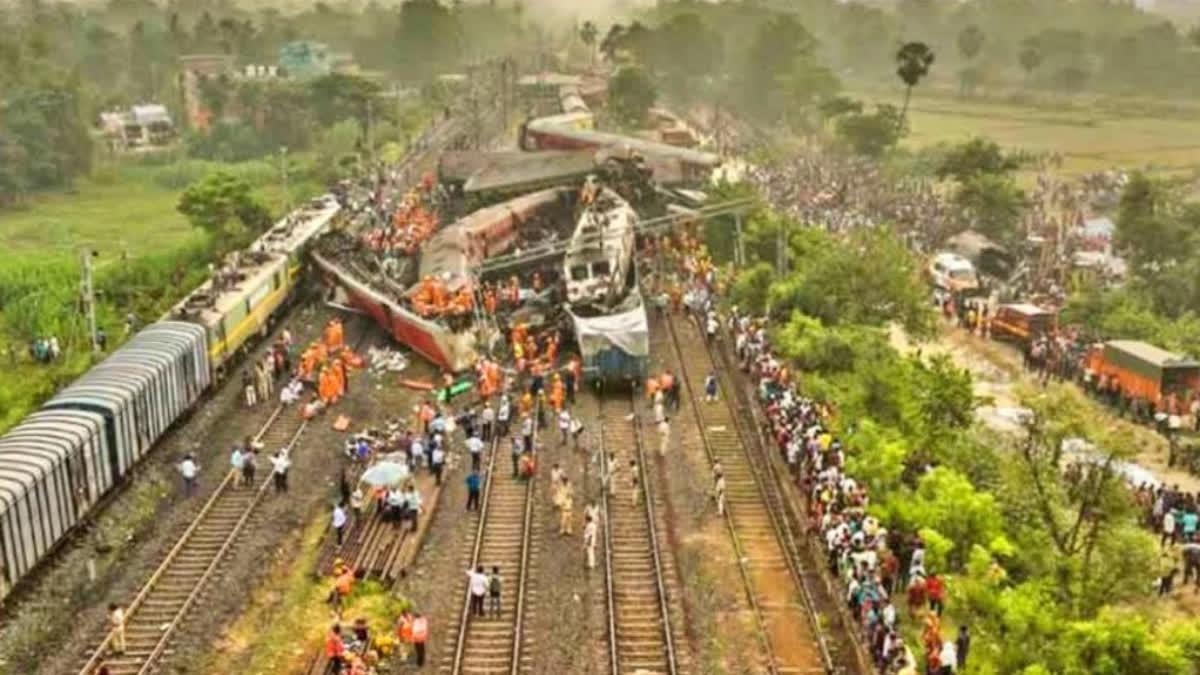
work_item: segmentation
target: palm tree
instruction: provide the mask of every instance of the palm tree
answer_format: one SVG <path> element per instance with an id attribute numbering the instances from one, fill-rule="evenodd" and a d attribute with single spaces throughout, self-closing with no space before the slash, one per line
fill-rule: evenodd
<path id="1" fill-rule="evenodd" d="M 582 25 L 579 31 L 579 35 L 582 42 L 588 47 L 589 57 L 589 66 L 594 65 L 594 47 L 598 34 L 598 29 L 592 21 L 585 21 Z"/>
<path id="2" fill-rule="evenodd" d="M 620 45 L 626 33 L 626 28 L 620 24 L 613 24 L 599 45 L 599 50 L 610 63 L 614 61 L 616 52 Z"/>
<path id="3" fill-rule="evenodd" d="M 908 42 L 901 46 L 896 56 L 896 61 L 898 66 L 897 73 L 906 86 L 906 92 L 904 102 L 899 119 L 899 124 L 901 128 L 905 122 L 912 90 L 928 72 L 935 59 L 935 55 L 929 46 L 921 42 Z"/>
<path id="4" fill-rule="evenodd" d="M 967 63 L 961 73 L 961 89 L 964 94 L 974 86 L 970 84 L 976 79 L 976 71 L 971 63 L 981 50 L 986 40 L 986 36 L 978 26 L 970 25 L 962 30 L 959 35 L 957 41 L 958 50 Z"/>
<path id="5" fill-rule="evenodd" d="M 1024 41 L 1021 49 L 1018 55 L 1020 65 L 1025 72 L 1028 80 L 1032 73 L 1042 62 L 1042 53 L 1039 45 L 1037 41 L 1031 38 Z"/>

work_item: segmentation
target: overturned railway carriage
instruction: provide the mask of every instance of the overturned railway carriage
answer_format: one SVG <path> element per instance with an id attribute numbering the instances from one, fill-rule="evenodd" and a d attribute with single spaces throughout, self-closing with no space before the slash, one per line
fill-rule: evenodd
<path id="1" fill-rule="evenodd" d="M 479 267 L 486 258 L 498 255 L 514 244 L 523 224 L 534 218 L 569 205 L 572 191 L 565 188 L 554 188 L 523 195 L 496 205 L 481 209 L 438 231 L 422 248 L 418 275 L 441 278 L 452 292 L 473 281 Z M 416 292 L 416 287 L 396 289 L 368 281 L 352 267 L 323 251 L 314 251 L 312 260 L 325 276 L 345 293 L 347 302 L 368 314 L 395 339 L 447 371 L 459 372 L 469 368 L 477 360 L 476 339 L 470 332 L 455 332 L 443 321 L 420 316 L 403 299 Z"/>
<path id="2" fill-rule="evenodd" d="M 204 283 L 158 322 L 146 326 L 130 340 L 0 438 L 0 600 L 29 575 L 132 469 L 177 420 L 186 414 L 231 366 L 233 359 L 264 332 L 293 295 L 301 279 L 301 259 L 314 237 L 327 230 L 341 209 L 329 196 L 317 199 L 288 215 L 245 251 L 234 278 L 223 284 Z"/>
<path id="3" fill-rule="evenodd" d="M 211 383 L 205 329 L 192 323 L 168 321 L 152 324 L 0 439 L 0 573 L 5 591 L 15 585 L 43 559 L 73 527 L 85 519 L 93 506 L 112 488 L 186 410 L 196 402 Z"/>

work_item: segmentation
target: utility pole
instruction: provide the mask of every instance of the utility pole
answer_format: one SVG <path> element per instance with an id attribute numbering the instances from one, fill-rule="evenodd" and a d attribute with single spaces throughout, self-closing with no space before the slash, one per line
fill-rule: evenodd
<path id="1" fill-rule="evenodd" d="M 369 167 L 374 165 L 374 148 L 372 140 L 372 132 L 373 122 L 372 118 L 373 108 L 373 103 L 371 99 L 367 97 L 366 104 L 366 124 L 365 133 L 366 153 Z"/>
<path id="2" fill-rule="evenodd" d="M 746 266 L 742 232 L 742 221 L 741 212 L 734 213 L 735 235 L 735 249 L 734 254 L 735 260 L 735 264 L 740 270 Z"/>
<path id="3" fill-rule="evenodd" d="M 92 258 L 97 255 L 96 251 L 85 247 L 81 252 L 81 265 L 82 269 L 81 290 L 88 327 L 90 345 L 93 351 L 98 351 L 94 293 Z"/>
<path id="4" fill-rule="evenodd" d="M 777 232 L 777 276 L 782 279 L 787 273 L 787 234 L 786 230 L 787 226 L 787 222 L 784 218 L 779 224 Z"/>
<path id="5" fill-rule="evenodd" d="M 285 214 L 290 214 L 291 210 L 291 203 L 288 179 L 287 166 L 286 160 L 288 148 L 285 146 L 281 146 L 280 151 L 280 164 L 281 180 L 283 189 L 284 197 Z"/>

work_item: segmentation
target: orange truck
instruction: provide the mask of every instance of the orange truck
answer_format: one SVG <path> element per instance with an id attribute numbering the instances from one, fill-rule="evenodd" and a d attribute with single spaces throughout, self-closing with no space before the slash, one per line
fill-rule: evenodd
<path id="1" fill-rule="evenodd" d="M 1145 342 L 1130 340 L 1114 340 L 1093 345 L 1087 357 L 1087 366 L 1098 379 L 1102 376 L 1111 382 L 1114 378 L 1125 396 L 1151 403 L 1159 410 L 1181 412 L 1185 405 L 1200 387 L 1200 362 L 1167 351 Z"/>
<path id="2" fill-rule="evenodd" d="M 1057 316 L 1055 312 L 1029 303 L 1009 303 L 998 306 L 991 320 L 991 334 L 994 339 L 1009 341 L 1025 347 L 1039 337 L 1052 334 L 1056 330 Z"/>

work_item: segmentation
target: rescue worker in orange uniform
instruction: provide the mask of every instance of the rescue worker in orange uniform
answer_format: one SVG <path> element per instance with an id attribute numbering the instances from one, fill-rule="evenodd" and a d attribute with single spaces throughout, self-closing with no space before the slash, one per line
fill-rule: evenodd
<path id="1" fill-rule="evenodd" d="M 411 640 L 416 654 L 417 668 L 424 667 L 426 651 L 426 644 L 428 640 L 429 630 L 428 619 L 418 611 L 412 621 L 411 634 Z"/>
<path id="2" fill-rule="evenodd" d="M 490 286 L 485 290 L 484 297 L 484 304 L 486 311 L 490 314 L 495 314 L 497 307 L 497 298 L 494 290 Z"/>
<path id="3" fill-rule="evenodd" d="M 325 642 L 325 653 L 329 661 L 333 673 L 341 673 L 343 668 L 345 650 L 341 635 L 341 628 L 339 624 L 333 624 L 329 633 L 327 634 Z"/>
<path id="4" fill-rule="evenodd" d="M 647 378 L 646 385 L 646 395 L 649 400 L 653 400 L 659 388 L 659 380 L 655 377 Z"/>
<path id="5" fill-rule="evenodd" d="M 549 399 L 552 407 L 556 414 L 562 411 L 564 400 L 564 387 L 561 376 L 556 373 L 553 378 L 550 396 Z"/>
<path id="6" fill-rule="evenodd" d="M 557 352 L 559 344 L 557 333 L 553 333 L 547 342 L 545 357 L 552 368 L 557 364 Z"/>

